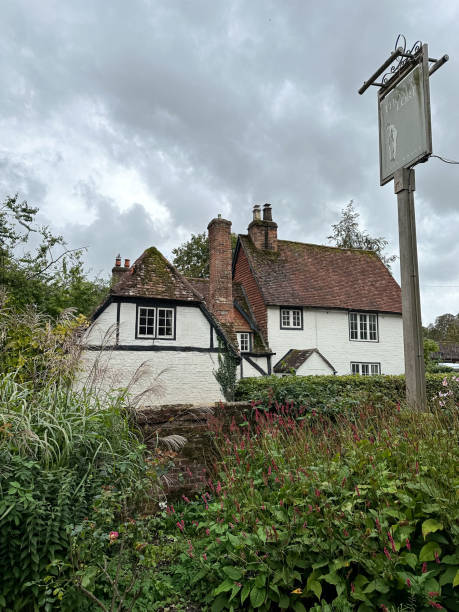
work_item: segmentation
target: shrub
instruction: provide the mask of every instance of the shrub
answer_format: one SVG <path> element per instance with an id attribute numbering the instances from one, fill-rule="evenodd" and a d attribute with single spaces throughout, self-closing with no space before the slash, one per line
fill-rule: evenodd
<path id="1" fill-rule="evenodd" d="M 144 468 L 143 448 L 132 429 L 128 412 L 122 409 L 122 398 L 104 398 L 104 403 L 92 395 L 82 392 L 76 393 L 59 386 L 50 386 L 37 390 L 28 385 L 16 382 L 12 374 L 0 378 L 0 576 L 0 605 L 12 610 L 39 608 L 50 609 L 59 592 L 54 593 L 48 585 L 68 557 L 69 543 L 68 526 L 80 522 L 90 514 L 95 496 L 107 485 L 122 490 L 142 476 Z"/>
<path id="2" fill-rule="evenodd" d="M 405 376 L 291 376 L 283 377 L 271 376 L 267 377 L 242 379 L 238 382 L 236 393 L 236 400 L 255 401 L 260 402 L 262 406 L 268 407 L 276 403 L 281 404 L 293 403 L 297 407 L 301 406 L 321 412 L 332 414 L 338 414 L 349 408 L 365 405 L 373 405 L 374 407 L 395 406 L 402 401 L 405 395 Z M 444 390 L 443 380 L 445 376 L 441 374 L 426 374 L 426 382 L 427 396 L 430 401 Z M 455 400 L 459 403 L 459 388 L 454 375 L 448 375 L 446 379 L 452 381 L 451 387 Z"/>
<path id="3" fill-rule="evenodd" d="M 278 411 L 264 413 L 255 408 L 255 425 L 246 421 L 233 427 L 232 437 L 218 437 L 222 460 L 207 492 L 163 513 L 167 527 L 182 540 L 180 563 L 175 566 L 176 588 L 189 591 L 202 605 L 208 604 L 214 612 L 225 609 L 250 610 L 290 609 L 299 612 L 306 610 L 371 610 L 444 608 L 458 611 L 459 555 L 458 445 L 459 425 L 458 413 L 437 409 L 422 415 L 398 409 L 368 407 L 332 419 L 314 412 L 297 411 L 293 419 L 289 407 L 282 406 Z"/>

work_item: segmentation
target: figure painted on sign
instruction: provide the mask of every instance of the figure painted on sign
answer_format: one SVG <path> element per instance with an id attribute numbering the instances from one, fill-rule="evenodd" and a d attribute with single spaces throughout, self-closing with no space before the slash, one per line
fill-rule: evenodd
<path id="1" fill-rule="evenodd" d="M 388 141 L 387 139 L 388 145 L 388 152 L 390 161 L 395 161 L 396 157 L 397 141 L 397 129 L 393 124 L 389 124 L 387 127 Z"/>

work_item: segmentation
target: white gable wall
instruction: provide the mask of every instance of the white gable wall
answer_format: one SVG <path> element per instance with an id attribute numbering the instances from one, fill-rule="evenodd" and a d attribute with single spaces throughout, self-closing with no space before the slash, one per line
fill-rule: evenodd
<path id="1" fill-rule="evenodd" d="M 402 374 L 404 370 L 402 315 L 378 314 L 379 342 L 353 341 L 349 340 L 349 325 L 348 312 L 336 310 L 303 309 L 303 330 L 280 329 L 280 307 L 269 306 L 268 311 L 268 334 L 269 346 L 276 354 L 273 358 L 273 364 L 277 363 L 290 349 L 304 349 L 317 348 L 337 371 L 338 375 L 350 374 L 352 361 L 381 363 L 381 374 Z"/>
<path id="2" fill-rule="evenodd" d="M 128 386 L 140 369 L 145 373 L 132 388 L 132 393 L 137 394 L 153 386 L 153 391 L 142 400 L 143 404 L 155 405 L 173 403 L 208 403 L 223 399 L 213 371 L 218 368 L 218 357 L 215 351 L 218 346 L 217 333 L 213 332 L 213 352 L 211 346 L 211 325 L 197 305 L 176 306 L 176 334 L 174 340 L 136 338 L 136 304 L 131 302 L 121 302 L 120 307 L 119 344 L 124 350 L 84 350 L 82 360 L 82 381 L 97 363 L 99 386 L 105 390 Z M 106 336 L 105 346 L 115 345 L 118 303 L 110 303 L 86 332 L 85 341 L 87 345 L 100 346 Z M 164 347 L 164 350 L 147 350 L 154 346 Z M 133 346 L 132 350 L 124 348 Z"/>
<path id="3" fill-rule="evenodd" d="M 322 358 L 321 356 L 314 352 L 310 356 L 298 369 L 296 373 L 298 375 L 333 375 L 334 371 L 330 367 Z"/>

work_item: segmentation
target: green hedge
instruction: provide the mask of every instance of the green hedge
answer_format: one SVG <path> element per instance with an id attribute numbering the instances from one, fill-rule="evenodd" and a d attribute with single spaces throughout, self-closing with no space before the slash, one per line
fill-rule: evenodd
<path id="1" fill-rule="evenodd" d="M 266 407 L 276 403 L 281 404 L 293 403 L 295 407 L 303 406 L 319 411 L 335 413 L 345 409 L 370 403 L 375 406 L 379 406 L 403 402 L 405 395 L 405 376 L 298 376 L 292 375 L 283 377 L 272 376 L 257 378 L 247 378 L 239 380 L 236 392 L 236 400 L 255 401 Z M 439 397 L 439 393 L 452 392 L 448 400 L 454 399 L 456 405 L 459 401 L 459 378 L 453 374 L 449 375 L 439 374 L 426 374 L 427 397 L 429 401 Z"/>

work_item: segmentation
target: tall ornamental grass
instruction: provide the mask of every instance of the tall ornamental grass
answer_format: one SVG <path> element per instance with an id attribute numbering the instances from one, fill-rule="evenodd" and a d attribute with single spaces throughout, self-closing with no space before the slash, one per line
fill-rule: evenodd
<path id="1" fill-rule="evenodd" d="M 222 610 L 366 611 L 375 610 L 459 610 L 459 417 L 451 396 L 441 396 L 451 402 L 422 415 L 397 408 L 377 408 L 370 406 L 332 417 L 284 405 L 271 412 L 254 407 L 254 420 L 240 422 L 233 420 L 228 433 L 217 421 L 215 427 L 221 458 L 208 488 L 199 497 L 168 507 L 163 516 L 170 531 L 176 535 L 182 551 L 175 568 L 177 587 L 214 612 Z"/>
<path id="2" fill-rule="evenodd" d="M 16 381 L 13 373 L 0 377 L 0 607 L 13 610 L 34 609 L 52 609 L 57 595 L 48 587 L 54 577 L 65 565 L 69 547 L 68 527 L 81 521 L 90 514 L 94 499 L 103 487 L 124 488 L 137 479 L 144 469 L 143 449 L 131 425 L 129 414 L 122 408 L 123 396 L 99 399 L 89 392 L 74 392 L 63 386 L 49 384 L 41 388 Z"/>

